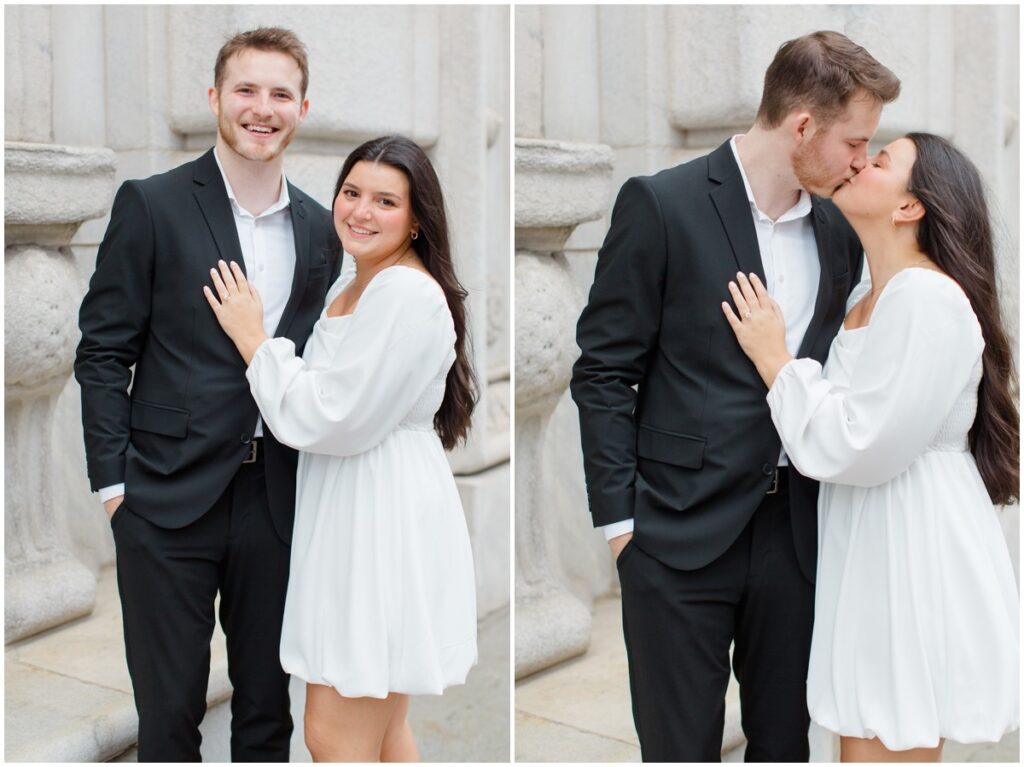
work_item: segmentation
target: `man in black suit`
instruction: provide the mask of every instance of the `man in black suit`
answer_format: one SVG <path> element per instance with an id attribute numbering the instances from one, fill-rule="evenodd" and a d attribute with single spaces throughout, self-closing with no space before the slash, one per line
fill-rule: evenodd
<path id="1" fill-rule="evenodd" d="M 855 234 L 827 197 L 862 167 L 883 106 L 898 96 L 899 80 L 860 47 L 836 32 L 818 32 L 783 44 L 769 68 L 755 125 L 708 155 L 652 176 L 629 179 L 620 191 L 576 337 L 582 353 L 574 368 L 571 390 L 579 409 L 589 503 L 595 525 L 604 528 L 618 566 L 634 716 L 644 761 L 719 761 L 731 659 L 739 683 L 747 761 L 806 761 L 809 756 L 805 684 L 813 614 L 817 485 L 789 468 L 770 418 L 764 384 L 735 340 L 721 309 L 738 272 L 757 273 L 784 312 L 790 352 L 823 362 L 862 272 L 863 253 Z"/>
<path id="2" fill-rule="evenodd" d="M 287 29 L 262 28 L 232 37 L 220 51 L 208 100 L 219 124 L 215 147 L 196 160 L 145 180 L 125 182 L 118 192 L 80 315 L 81 338 L 74 370 L 81 389 L 88 471 L 92 488 L 100 492 L 113 529 L 127 656 L 139 718 L 139 761 L 199 761 L 201 721 L 205 715 L 215 597 L 220 594 L 220 620 L 227 638 L 229 674 L 233 686 L 231 750 L 234 761 L 287 761 L 292 730 L 287 679 L 278 658 L 294 507 L 296 452 L 280 444 L 261 421 L 245 377 L 245 363 L 218 324 L 201 291 L 220 260 L 238 262 L 262 293 L 267 334 L 292 338 L 300 353 L 340 267 L 340 250 L 328 211 L 286 180 L 282 154 L 307 112 L 308 65 L 303 43 Z"/>

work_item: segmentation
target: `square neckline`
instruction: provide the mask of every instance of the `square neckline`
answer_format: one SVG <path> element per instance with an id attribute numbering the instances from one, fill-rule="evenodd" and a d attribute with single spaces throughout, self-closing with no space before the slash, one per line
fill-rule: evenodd
<path id="1" fill-rule="evenodd" d="M 899 275 L 912 270 L 917 270 L 925 272 L 931 272 L 950 280 L 959 286 L 954 279 L 944 272 L 922 266 L 909 266 L 896 272 L 883 287 L 879 294 L 871 313 L 869 320 L 866 324 L 853 328 L 846 328 L 846 316 L 841 324 L 839 332 L 848 333 L 853 333 L 857 331 L 867 329 L 871 324 L 870 320 L 890 285 Z"/>
<path id="2" fill-rule="evenodd" d="M 446 303 L 448 299 L 444 296 L 444 292 L 440 285 L 434 277 L 427 272 L 413 267 L 402 264 L 396 264 L 385 268 L 373 276 L 364 289 L 364 293 L 369 287 L 381 274 L 392 269 L 407 269 L 414 272 L 418 272 L 433 283 L 441 293 Z M 321 320 L 325 319 L 336 320 L 345 319 L 354 316 L 362 299 L 362 296 L 354 309 L 347 314 L 330 316 L 327 311 L 333 301 L 345 288 L 354 279 L 355 273 L 353 269 L 352 275 L 330 302 L 326 302 L 319 318 Z M 339 274 L 338 281 L 343 275 Z"/>

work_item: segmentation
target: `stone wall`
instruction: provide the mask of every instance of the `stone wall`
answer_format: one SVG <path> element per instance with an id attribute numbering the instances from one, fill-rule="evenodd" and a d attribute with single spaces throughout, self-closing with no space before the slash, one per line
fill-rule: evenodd
<path id="1" fill-rule="evenodd" d="M 616 191 L 630 176 L 650 174 L 704 154 L 752 124 L 760 98 L 764 71 L 782 42 L 818 29 L 837 29 L 864 46 L 903 80 L 901 99 L 885 109 L 873 148 L 912 129 L 939 133 L 958 143 L 979 167 L 988 186 L 996 222 L 1001 297 L 1015 346 L 1019 346 L 1019 8 L 1006 6 L 518 6 L 515 13 L 517 178 L 517 252 L 528 233 L 519 229 L 519 185 L 530 181 L 520 170 L 520 145 L 541 141 L 569 147 L 603 145 L 614 154 L 602 215 L 577 218 L 555 257 L 573 277 L 560 289 L 545 281 L 543 291 L 560 290 L 561 317 L 570 317 L 547 342 L 552 345 L 573 345 L 575 318 L 584 304 Z M 591 528 L 584 488 L 576 409 L 563 388 L 542 434 L 526 445 L 517 434 L 517 463 L 533 462 L 543 468 L 539 476 L 517 477 L 517 561 L 534 558 L 527 541 L 545 541 L 546 572 L 553 573 L 578 606 L 589 607 L 595 596 L 615 589 L 616 577 L 602 535 Z M 536 670 L 538 656 L 551 663 L 586 648 L 586 638 L 538 649 L 543 630 L 517 621 L 517 672 Z M 517 256 L 516 339 L 537 335 L 541 319 L 522 314 L 520 308 L 542 298 L 520 283 Z M 1001 518 L 1018 572 L 1019 508 L 1004 509 Z M 537 591 L 517 573 L 517 604 L 532 604 Z M 552 190 L 545 199 L 551 210 L 564 209 L 570 200 Z M 523 508 L 535 494 L 546 499 L 542 510 Z M 545 374 L 568 380 L 565 366 Z M 520 379 L 517 348 L 517 433 Z M 520 646 L 531 648 L 520 664 Z"/>
<path id="2" fill-rule="evenodd" d="M 509 11 L 507 7 L 249 6 L 8 6 L 5 10 L 6 413 L 7 642 L 90 610 L 97 569 L 113 561 L 112 539 L 101 507 L 86 479 L 77 386 L 70 376 L 77 331 L 77 309 L 92 270 L 116 186 L 126 179 L 147 177 L 197 157 L 214 143 L 215 123 L 206 98 L 218 49 L 231 34 L 263 24 L 291 27 L 308 46 L 310 66 L 310 113 L 287 153 L 287 177 L 329 208 L 335 179 L 347 153 L 361 142 L 384 133 L 403 133 L 427 148 L 445 190 L 458 273 L 469 294 L 470 329 L 482 393 L 469 444 L 450 455 L 466 508 L 477 564 L 479 612 L 483 614 L 507 604 L 509 548 L 509 183 Z M 64 568 L 52 585 L 77 596 L 45 618 L 11 614 L 12 604 L 27 613 L 58 597 L 42 593 L 38 566 L 59 567 Z M 41 279 L 53 289 L 40 296 L 37 285 Z"/>

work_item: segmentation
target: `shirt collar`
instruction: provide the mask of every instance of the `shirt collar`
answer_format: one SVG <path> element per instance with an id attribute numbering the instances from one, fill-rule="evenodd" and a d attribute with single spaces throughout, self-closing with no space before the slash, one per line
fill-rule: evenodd
<path id="1" fill-rule="evenodd" d="M 756 215 L 766 220 L 772 220 L 758 208 L 744 168 L 739 156 L 736 139 L 741 138 L 744 134 L 736 134 L 730 140 L 730 146 L 739 169 L 746 193 L 751 206 Z M 812 209 L 810 196 L 806 190 L 801 189 L 797 203 L 791 208 L 780 216 L 774 223 L 781 223 L 800 218 L 809 214 Z"/>
<path id="2" fill-rule="evenodd" d="M 288 189 L 287 179 L 282 169 L 281 186 L 280 194 L 277 201 L 258 216 L 253 216 L 253 218 L 258 218 L 272 214 L 284 209 L 290 206 L 290 199 Z M 213 152 L 216 163 L 222 177 L 228 197 L 232 205 L 236 210 L 246 214 L 252 216 L 250 212 L 244 209 L 238 202 L 225 171 L 218 157 L 216 147 Z"/>

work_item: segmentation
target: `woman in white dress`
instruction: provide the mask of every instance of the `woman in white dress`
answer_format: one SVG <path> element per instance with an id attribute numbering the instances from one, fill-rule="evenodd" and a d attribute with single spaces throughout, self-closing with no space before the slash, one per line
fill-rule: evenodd
<path id="1" fill-rule="evenodd" d="M 444 452 L 466 436 L 475 399 L 475 384 L 466 346 L 465 293 L 454 275 L 441 187 L 426 154 L 409 139 L 392 135 L 367 142 L 348 156 L 337 182 L 332 213 L 340 241 L 355 265 L 342 271 L 300 358 L 289 339 L 266 337 L 258 294 L 233 262 L 212 273 L 216 296 L 207 288 L 206 295 L 221 324 L 248 364 L 247 376 L 264 421 L 280 441 L 301 451 L 298 462 L 295 524 L 281 644 L 282 668 L 306 681 L 305 740 L 315 761 L 416 761 L 418 752 L 406 718 L 409 694 L 439 694 L 448 686 L 463 683 L 477 657 L 474 573 L 467 529 L 456 486 Z"/>
<path id="2" fill-rule="evenodd" d="M 811 359 L 793 359 L 785 346 L 782 314 L 755 274 L 728 285 L 738 311 L 725 302 L 722 308 L 740 343 L 767 385 L 772 417 L 793 467 L 819 481 L 819 547 L 814 625 L 808 677 L 808 704 L 812 720 L 841 736 L 842 761 L 939 761 L 944 738 L 966 743 L 995 741 L 1018 727 L 1019 607 L 1013 571 L 994 505 L 1012 503 L 1019 494 L 1019 425 L 1012 357 L 998 308 L 991 227 L 979 175 L 969 160 L 944 139 L 927 134 L 911 134 L 890 144 L 832 197 L 863 242 L 873 288 L 852 309 L 832 345 L 824 370 Z"/>

